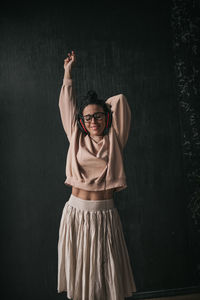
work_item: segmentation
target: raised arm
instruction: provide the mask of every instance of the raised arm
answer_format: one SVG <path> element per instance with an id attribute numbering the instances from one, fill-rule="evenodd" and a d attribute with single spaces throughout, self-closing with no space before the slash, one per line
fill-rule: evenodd
<path id="1" fill-rule="evenodd" d="M 127 142 L 129 134 L 130 129 L 131 117 L 131 111 L 128 102 L 126 98 L 123 94 L 119 94 L 119 95 L 114 96 L 107 99 L 106 102 L 110 107 L 112 112 L 112 125 L 114 128 L 118 138 L 118 140 L 123 150 Z"/>
<path id="2" fill-rule="evenodd" d="M 64 64 L 65 73 L 64 75 L 63 82 L 60 93 L 59 102 L 59 106 L 61 119 L 63 126 L 64 129 L 70 143 L 71 137 L 71 136 L 75 127 L 75 122 L 76 122 L 75 118 L 77 111 L 76 98 L 75 93 L 73 89 L 73 81 L 71 77 L 71 73 L 72 65 L 74 64 L 75 60 L 75 54 L 72 50 L 72 54 L 68 53 L 68 58 L 65 59 Z"/>

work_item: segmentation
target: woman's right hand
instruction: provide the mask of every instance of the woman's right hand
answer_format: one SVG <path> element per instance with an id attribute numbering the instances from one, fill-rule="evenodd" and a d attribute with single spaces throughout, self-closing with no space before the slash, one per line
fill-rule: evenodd
<path id="1" fill-rule="evenodd" d="M 71 74 L 72 66 L 76 61 L 76 56 L 74 51 L 72 50 L 71 54 L 69 51 L 68 56 L 64 61 L 64 65 L 65 73 L 67 77 L 71 78 Z"/>

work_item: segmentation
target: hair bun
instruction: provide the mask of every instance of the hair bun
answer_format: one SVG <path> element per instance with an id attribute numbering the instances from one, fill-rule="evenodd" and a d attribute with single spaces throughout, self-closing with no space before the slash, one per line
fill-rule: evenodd
<path id="1" fill-rule="evenodd" d="M 89 90 L 87 93 L 87 98 L 91 99 L 92 100 L 97 100 L 98 98 L 97 93 L 93 90 Z"/>

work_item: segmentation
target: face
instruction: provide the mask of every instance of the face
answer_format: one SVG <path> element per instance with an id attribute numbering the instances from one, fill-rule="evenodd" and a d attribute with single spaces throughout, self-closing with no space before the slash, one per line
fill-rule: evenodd
<path id="1" fill-rule="evenodd" d="M 88 130 L 91 136 L 102 136 L 103 134 L 104 129 L 106 124 L 106 120 L 105 115 L 103 115 L 103 119 L 99 120 L 98 120 L 93 117 L 92 118 L 89 122 L 84 121 L 86 129 Z M 85 107 L 82 113 L 83 116 L 85 116 L 89 114 L 92 115 L 97 112 L 104 112 L 103 107 L 100 106 L 95 104 L 90 104 Z"/>

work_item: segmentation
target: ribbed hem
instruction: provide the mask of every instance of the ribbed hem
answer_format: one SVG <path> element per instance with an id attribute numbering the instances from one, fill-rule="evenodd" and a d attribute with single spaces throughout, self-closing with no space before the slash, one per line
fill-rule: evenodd
<path id="1" fill-rule="evenodd" d="M 114 191 L 118 192 L 126 188 L 127 188 L 126 180 L 125 178 L 113 180 L 109 182 L 110 181 L 106 181 L 106 186 L 104 180 L 102 183 L 98 183 L 92 182 L 94 183 L 81 182 L 76 180 L 72 177 L 67 177 L 65 181 L 64 182 L 65 185 L 68 185 L 76 187 L 84 190 L 91 191 L 101 191 L 108 190 L 113 188 L 117 189 Z"/>

